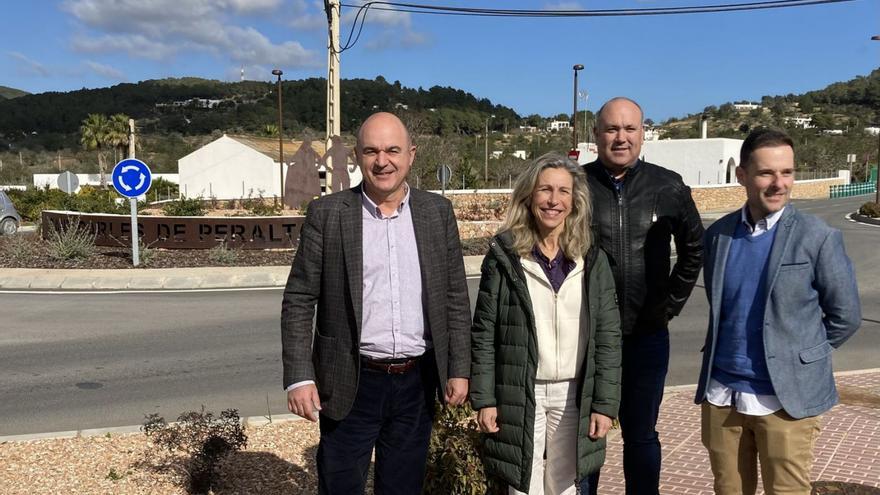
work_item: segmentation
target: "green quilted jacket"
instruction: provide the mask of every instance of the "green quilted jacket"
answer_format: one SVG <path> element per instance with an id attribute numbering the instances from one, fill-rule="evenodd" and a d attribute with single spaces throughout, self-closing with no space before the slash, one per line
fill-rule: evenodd
<path id="1" fill-rule="evenodd" d="M 499 432 L 485 435 L 484 461 L 489 471 L 520 491 L 527 492 L 531 473 L 535 411 L 534 388 L 538 355 L 531 302 L 519 256 L 511 249 L 511 238 L 507 232 L 493 237 L 482 265 L 482 274 L 472 330 L 472 370 L 470 386 L 470 398 L 475 411 L 487 407 L 498 407 Z M 620 394 L 621 333 L 614 281 L 606 255 L 597 246 L 586 254 L 584 298 L 590 302 L 582 306 L 585 313 L 581 320 L 581 331 L 589 333 L 586 354 L 580 376 L 577 481 L 600 469 L 605 459 L 605 439 L 591 440 L 588 435 L 591 412 L 597 412 L 613 418 L 617 416 Z"/>

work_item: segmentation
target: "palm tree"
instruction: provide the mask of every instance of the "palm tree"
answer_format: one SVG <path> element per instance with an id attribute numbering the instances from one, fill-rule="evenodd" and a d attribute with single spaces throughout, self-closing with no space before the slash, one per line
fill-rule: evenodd
<path id="1" fill-rule="evenodd" d="M 106 167 L 105 163 L 104 150 L 107 144 L 107 139 L 109 128 L 109 122 L 106 116 L 102 114 L 90 114 L 83 120 L 80 128 L 81 136 L 80 142 L 84 149 L 89 150 L 97 150 L 99 174 L 101 187 L 106 187 Z"/>
<path id="2" fill-rule="evenodd" d="M 130 118 L 124 114 L 120 113 L 111 116 L 108 121 L 108 131 L 106 135 L 106 144 L 114 148 L 114 159 L 118 162 L 119 159 L 126 156 L 126 149 L 129 144 L 129 122 Z"/>

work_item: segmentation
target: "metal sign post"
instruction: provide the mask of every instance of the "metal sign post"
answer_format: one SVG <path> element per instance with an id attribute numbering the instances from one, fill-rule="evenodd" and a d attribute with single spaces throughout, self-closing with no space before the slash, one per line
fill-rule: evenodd
<path id="1" fill-rule="evenodd" d="M 451 179 L 452 171 L 450 167 L 446 165 L 440 165 L 437 170 L 436 174 L 438 182 L 441 184 L 442 195 L 445 196 L 445 192 L 446 186 L 450 179 Z"/>
<path id="2" fill-rule="evenodd" d="M 149 167 L 142 161 L 132 158 L 128 158 L 117 163 L 113 170 L 112 181 L 114 188 L 123 196 L 130 198 L 132 252 L 133 266 L 139 266 L 139 253 L 137 211 L 137 197 L 147 193 L 151 185 L 151 173 Z"/>

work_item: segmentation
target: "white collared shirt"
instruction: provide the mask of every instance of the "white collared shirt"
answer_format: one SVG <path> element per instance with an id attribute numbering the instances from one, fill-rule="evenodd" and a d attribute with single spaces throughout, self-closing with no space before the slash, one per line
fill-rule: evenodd
<path id="1" fill-rule="evenodd" d="M 781 409 L 782 405 L 776 395 L 765 395 L 746 392 L 737 392 L 714 379 L 710 378 L 706 393 L 706 398 L 711 404 L 722 407 L 729 406 L 734 406 L 738 412 L 746 415 L 761 416 L 772 414 Z M 746 204 L 741 210 L 741 221 L 749 231 L 751 237 L 757 237 L 770 231 L 776 224 L 783 214 L 785 207 L 771 214 L 752 225 L 749 221 L 748 208 Z"/>

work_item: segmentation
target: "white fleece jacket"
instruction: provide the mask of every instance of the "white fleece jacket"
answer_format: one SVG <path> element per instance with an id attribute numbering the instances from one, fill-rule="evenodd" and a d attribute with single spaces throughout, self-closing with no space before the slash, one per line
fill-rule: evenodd
<path id="1" fill-rule="evenodd" d="M 567 276 L 562 284 L 558 293 L 554 292 L 549 280 L 538 262 L 522 256 L 521 263 L 525 273 L 534 315 L 536 336 L 539 357 L 536 379 L 543 380 L 570 380 L 576 378 L 580 370 L 586 351 L 587 338 L 588 332 L 582 332 L 580 322 L 583 300 L 584 260 L 577 260 L 574 268 Z"/>

